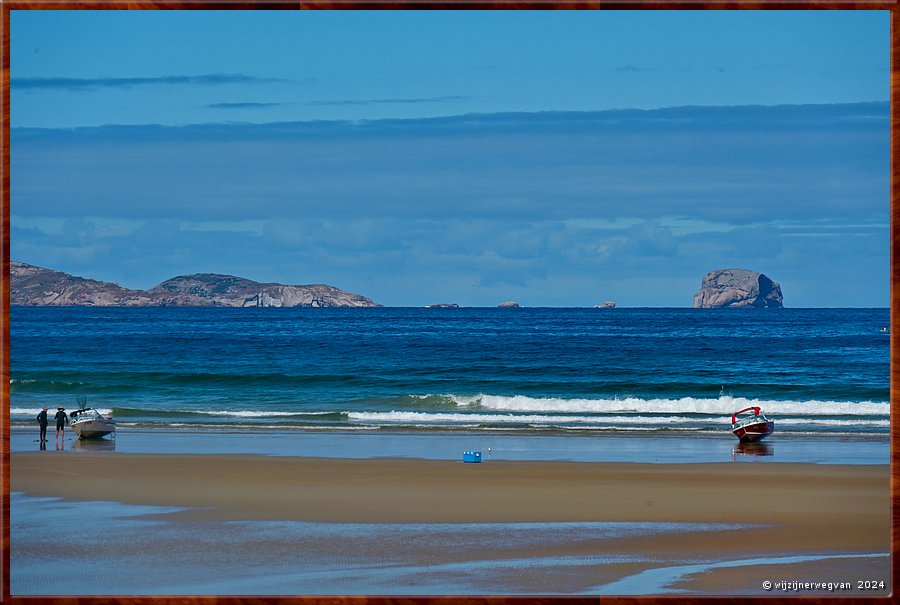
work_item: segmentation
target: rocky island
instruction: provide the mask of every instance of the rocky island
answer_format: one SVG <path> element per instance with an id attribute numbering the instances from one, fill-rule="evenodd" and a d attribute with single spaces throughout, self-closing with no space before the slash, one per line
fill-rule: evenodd
<path id="1" fill-rule="evenodd" d="M 236 307 L 377 307 L 381 306 L 368 298 L 327 285 L 286 285 L 274 283 L 260 283 L 240 277 L 210 273 L 181 276 L 167 280 L 148 290 L 131 290 L 110 282 L 103 282 L 70 275 L 66 273 L 12 261 L 10 265 L 10 304 L 29 306 L 213 306 Z"/>
<path id="2" fill-rule="evenodd" d="M 719 269 L 707 273 L 703 279 L 700 290 L 694 295 L 692 308 L 783 308 L 783 299 L 780 285 L 764 274 L 744 269 Z"/>
<path id="3" fill-rule="evenodd" d="M 499 308 L 520 308 L 520 304 L 514 301 L 507 301 L 498 305 Z"/>

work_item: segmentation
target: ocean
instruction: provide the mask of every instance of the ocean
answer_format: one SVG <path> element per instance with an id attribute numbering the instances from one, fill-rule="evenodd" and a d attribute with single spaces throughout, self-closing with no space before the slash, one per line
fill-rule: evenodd
<path id="1" fill-rule="evenodd" d="M 889 430 L 889 316 L 889 309 L 704 310 L 675 308 L 446 308 L 205 308 L 15 307 L 11 309 L 10 416 L 12 427 L 32 427 L 41 406 L 75 408 L 79 399 L 118 420 L 119 430 L 371 431 L 533 434 L 728 435 L 731 413 L 755 404 L 776 421 L 777 435 L 886 438 Z"/>

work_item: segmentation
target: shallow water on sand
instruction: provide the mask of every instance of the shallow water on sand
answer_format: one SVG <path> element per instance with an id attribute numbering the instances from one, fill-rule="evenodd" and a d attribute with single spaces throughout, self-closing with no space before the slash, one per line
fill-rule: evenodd
<path id="1" fill-rule="evenodd" d="M 278 521 L 228 522 L 167 520 L 166 513 L 181 509 L 100 502 L 76 502 L 11 494 L 11 594 L 16 595 L 54 594 L 69 595 L 138 594 L 458 594 L 577 593 L 591 583 L 610 581 L 653 563 L 641 555 L 605 554 L 603 544 L 620 538 L 740 530 L 744 526 L 728 524 L 588 522 L 583 523 L 335 524 Z"/>
<path id="2" fill-rule="evenodd" d="M 888 553 L 808 554 L 776 557 L 740 552 L 731 560 L 707 559 L 688 549 L 682 555 L 654 556 L 616 551 L 617 539 L 687 535 L 684 540 L 695 540 L 705 532 L 744 532 L 752 526 L 730 524 L 601 522 L 416 524 L 339 524 L 284 521 L 184 521 L 166 515 L 184 509 L 101 502 L 72 502 L 13 493 L 11 497 L 11 595 L 122 595 L 229 594 L 233 595 L 354 594 L 388 595 L 545 594 L 669 594 L 682 592 L 672 587 L 686 577 L 725 568 L 817 561 L 857 560 L 887 561 Z M 755 594 L 772 594 L 764 588 L 760 585 Z"/>
<path id="3" fill-rule="evenodd" d="M 174 431 L 120 430 L 115 440 L 80 441 L 68 434 L 64 446 L 66 452 L 99 451 L 126 453 L 218 454 L 251 454 L 281 456 L 305 456 L 335 458 L 363 458 L 386 457 L 461 460 L 464 451 L 481 451 L 484 464 L 494 460 L 530 460 L 602 462 L 677 463 L 738 462 L 792 462 L 826 464 L 888 464 L 890 449 L 887 439 L 861 439 L 791 438 L 774 436 L 767 442 L 742 447 L 732 436 L 715 437 L 556 435 L 528 435 L 436 433 L 326 432 Z M 11 452 L 39 450 L 35 431 L 12 429 L 10 436 Z M 51 440 L 48 454 L 55 450 Z"/>

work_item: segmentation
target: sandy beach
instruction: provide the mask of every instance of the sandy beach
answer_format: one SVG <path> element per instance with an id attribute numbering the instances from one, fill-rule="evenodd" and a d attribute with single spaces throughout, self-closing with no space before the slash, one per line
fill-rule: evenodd
<path id="1" fill-rule="evenodd" d="M 504 557 L 517 548 L 519 557 L 582 556 L 600 552 L 623 563 L 567 575 L 568 589 L 580 591 L 646 570 L 683 561 L 736 561 L 767 557 L 878 555 L 874 558 L 830 558 L 821 569 L 815 561 L 785 562 L 784 573 L 773 571 L 776 565 L 707 570 L 684 579 L 684 588 L 701 593 L 726 594 L 759 586 L 764 579 L 821 580 L 817 570 L 827 568 L 830 576 L 852 581 L 878 578 L 889 582 L 890 533 L 889 468 L 885 465 L 741 464 L 664 464 L 496 461 L 482 464 L 413 459 L 336 459 L 239 455 L 194 455 L 77 453 L 49 459 L 43 452 L 14 452 L 11 461 L 12 492 L 77 501 L 106 501 L 183 508 L 157 516 L 198 528 L 204 523 L 293 521 L 326 524 L 472 524 L 591 523 L 712 524 L 711 528 L 691 525 L 684 531 L 639 532 L 602 539 L 504 548 Z M 428 541 L 418 544 L 414 560 L 441 558 Z M 522 584 L 528 592 L 556 592 L 560 586 L 536 584 L 533 576 Z"/>

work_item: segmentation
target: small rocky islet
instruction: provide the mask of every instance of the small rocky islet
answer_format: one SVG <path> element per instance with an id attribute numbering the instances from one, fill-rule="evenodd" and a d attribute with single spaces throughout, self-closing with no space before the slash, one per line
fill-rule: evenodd
<path id="1" fill-rule="evenodd" d="M 704 277 L 700 288 L 693 298 L 693 308 L 783 308 L 783 297 L 780 285 L 764 274 L 746 269 L 719 269 L 708 272 Z"/>

